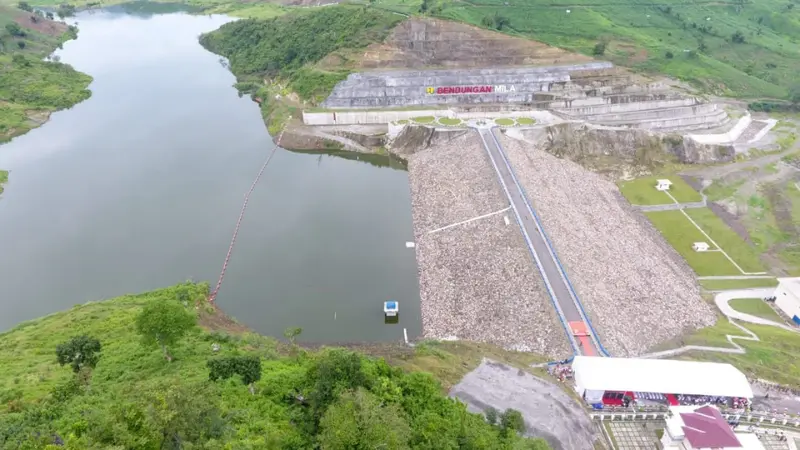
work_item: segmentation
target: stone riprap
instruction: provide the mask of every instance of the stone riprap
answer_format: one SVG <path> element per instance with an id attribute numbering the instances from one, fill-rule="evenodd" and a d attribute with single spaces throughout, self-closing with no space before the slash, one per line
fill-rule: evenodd
<path id="1" fill-rule="evenodd" d="M 337 84 L 333 91 L 322 105 L 328 108 L 367 108 L 421 105 L 498 103 L 529 103 L 537 100 L 536 94 L 562 88 L 570 82 L 570 72 L 609 69 L 614 65 L 606 62 L 591 62 L 583 64 L 544 67 L 448 70 L 363 72 L 349 75 L 347 79 Z M 462 88 L 492 86 L 492 92 L 474 93 L 436 93 L 438 88 L 457 87 Z"/>
<path id="2" fill-rule="evenodd" d="M 469 133 L 409 156 L 409 174 L 412 197 L 412 208 L 420 282 L 423 331 L 424 337 L 441 339 L 452 338 L 488 342 L 508 348 L 531 351 L 560 358 L 571 354 L 567 338 L 510 211 L 504 212 L 439 231 L 435 230 L 503 209 L 508 205 L 476 133 Z M 509 215 L 509 225 L 505 224 L 504 215 Z"/>
<path id="3" fill-rule="evenodd" d="M 701 297 L 693 272 L 674 249 L 670 247 L 646 219 L 625 201 L 614 184 L 570 161 L 558 158 L 529 144 L 503 136 L 498 136 L 513 166 L 544 226 L 572 283 L 604 345 L 615 356 L 630 356 L 642 354 L 655 345 L 677 337 L 691 330 L 712 325 L 715 321 L 714 311 Z"/>

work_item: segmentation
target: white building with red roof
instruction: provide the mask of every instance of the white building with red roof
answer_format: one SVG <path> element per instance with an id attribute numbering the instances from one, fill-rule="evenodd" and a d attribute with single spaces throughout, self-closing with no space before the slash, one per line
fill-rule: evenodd
<path id="1" fill-rule="evenodd" d="M 703 406 L 674 406 L 670 408 L 670 416 L 666 421 L 666 427 L 661 442 L 666 450 L 765 450 L 757 435 L 750 433 L 735 433 L 731 426 L 716 407 L 709 405 Z"/>

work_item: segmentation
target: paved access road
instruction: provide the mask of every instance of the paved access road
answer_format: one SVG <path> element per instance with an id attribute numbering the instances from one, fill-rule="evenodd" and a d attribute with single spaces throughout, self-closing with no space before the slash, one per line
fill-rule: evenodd
<path id="1" fill-rule="evenodd" d="M 545 282 L 558 305 L 564 318 L 568 322 L 583 322 L 583 318 L 580 313 L 572 296 L 569 288 L 561 275 L 558 265 L 551 254 L 543 237 L 539 230 L 530 208 L 524 197 L 521 187 L 517 185 L 501 152 L 491 134 L 491 129 L 485 128 L 476 129 L 480 134 L 493 166 L 508 197 L 524 235 L 533 250 L 537 265 L 543 273 Z"/>

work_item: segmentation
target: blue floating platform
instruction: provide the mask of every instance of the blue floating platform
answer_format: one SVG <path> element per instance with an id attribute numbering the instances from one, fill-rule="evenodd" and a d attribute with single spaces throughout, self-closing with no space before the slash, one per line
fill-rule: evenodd
<path id="1" fill-rule="evenodd" d="M 397 315 L 399 311 L 399 307 L 398 302 L 394 301 L 388 301 L 384 302 L 384 312 L 386 316 L 395 316 Z"/>

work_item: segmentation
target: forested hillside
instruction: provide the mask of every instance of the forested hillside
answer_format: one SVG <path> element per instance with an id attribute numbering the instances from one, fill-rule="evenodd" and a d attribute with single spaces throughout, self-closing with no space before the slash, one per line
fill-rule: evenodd
<path id="1" fill-rule="evenodd" d="M 312 351 L 243 331 L 243 327 L 220 315 L 206 303 L 207 285 L 187 283 L 175 287 L 88 304 L 24 324 L 0 336 L 0 446 L 3 450 L 54 448 L 81 449 L 375 449 L 548 449 L 545 441 L 520 438 L 516 432 L 524 425 L 516 411 L 502 412 L 492 425 L 481 415 L 468 413 L 464 405 L 444 396 L 440 383 L 428 373 L 406 372 L 377 359 L 343 349 Z M 301 330 L 288 330 L 292 342 Z M 209 328 L 230 330 L 209 332 Z"/>
<path id="2" fill-rule="evenodd" d="M 358 49 L 383 40 L 395 25 L 402 20 L 402 16 L 374 8 L 360 7 L 335 6 L 308 11 L 296 11 L 291 14 L 267 20 L 244 20 L 226 24 L 218 30 L 201 37 L 201 44 L 211 51 L 229 59 L 233 73 L 244 83 L 251 82 L 258 84 L 265 78 L 278 78 L 288 83 L 289 88 L 306 100 L 320 100 L 326 96 L 336 83 L 347 77 L 348 71 L 325 72 L 309 67 L 333 51 L 341 49 Z"/>
<path id="3" fill-rule="evenodd" d="M 51 112 L 69 107 L 91 96 L 87 88 L 92 77 L 76 71 L 70 66 L 55 60 L 42 60 L 64 41 L 76 37 L 77 29 L 56 21 L 52 13 L 35 12 L 25 1 L 18 5 L 23 9 L 0 6 L 0 143 L 22 134 L 44 122 Z"/>

